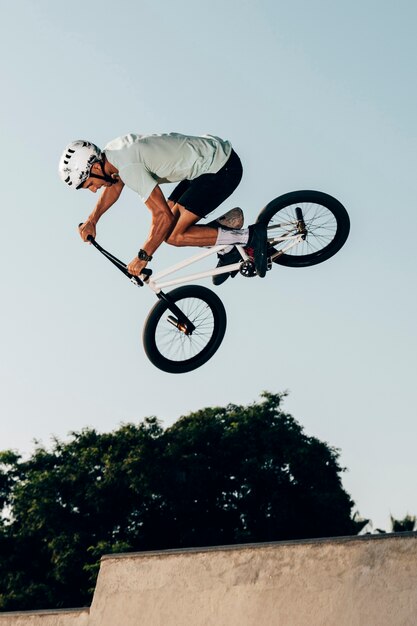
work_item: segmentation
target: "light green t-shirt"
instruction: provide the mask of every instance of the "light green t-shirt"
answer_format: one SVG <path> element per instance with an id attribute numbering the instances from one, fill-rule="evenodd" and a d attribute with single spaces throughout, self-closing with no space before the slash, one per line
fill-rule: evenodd
<path id="1" fill-rule="evenodd" d="M 156 185 L 168 182 L 178 182 L 186 179 L 191 180 L 203 174 L 217 173 L 227 161 L 231 153 L 232 149 L 230 142 L 211 135 L 197 136 L 187 136 L 176 133 L 163 134 L 142 135 L 130 134 L 114 139 L 105 146 L 104 152 L 108 161 L 118 169 L 120 178 L 125 184 L 138 193 L 144 202 L 148 199 Z"/>

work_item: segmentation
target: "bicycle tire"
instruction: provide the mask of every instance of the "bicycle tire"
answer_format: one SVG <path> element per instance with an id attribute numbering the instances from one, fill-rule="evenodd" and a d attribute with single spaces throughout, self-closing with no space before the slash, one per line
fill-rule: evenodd
<path id="1" fill-rule="evenodd" d="M 277 264 L 290 267 L 305 267 L 315 265 L 327 260 L 338 252 L 346 242 L 350 229 L 350 221 L 348 213 L 342 204 L 335 198 L 325 193 L 311 190 L 304 190 L 287 193 L 272 200 L 258 215 L 257 222 L 262 222 L 268 224 L 268 239 L 272 242 L 274 237 L 293 235 L 297 233 L 296 226 L 297 219 L 295 215 L 296 207 L 301 208 L 305 220 L 306 234 L 305 239 L 296 246 L 286 253 L 284 252 L 272 259 Z M 272 249 L 275 253 L 279 250 L 274 243 Z"/>
<path id="2" fill-rule="evenodd" d="M 167 301 L 160 299 L 149 313 L 143 328 L 143 344 L 145 352 L 149 359 L 155 366 L 163 371 L 171 373 L 186 373 L 198 368 L 204 364 L 212 357 L 219 347 L 224 337 L 227 321 L 226 313 L 223 303 L 215 293 L 206 287 L 195 285 L 187 285 L 172 290 L 168 295 L 193 323 L 196 328 L 192 335 L 187 335 L 168 320 L 170 313 Z"/>

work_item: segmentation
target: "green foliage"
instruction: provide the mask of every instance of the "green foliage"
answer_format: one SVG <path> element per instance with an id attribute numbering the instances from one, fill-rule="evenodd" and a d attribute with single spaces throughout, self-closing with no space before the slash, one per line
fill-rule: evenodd
<path id="1" fill-rule="evenodd" d="M 0 504 L 4 512 L 0 528 L 0 610 L 16 610 L 89 605 L 101 556 L 106 553 L 139 550 L 188 547 L 354 534 L 358 525 L 351 517 L 352 501 L 341 485 L 338 451 L 315 438 L 305 435 L 300 425 L 280 408 L 285 394 L 264 393 L 260 402 L 245 406 L 229 405 L 224 408 L 206 408 L 182 418 L 164 431 L 155 417 L 149 418 L 139 425 L 128 424 L 109 434 L 99 434 L 90 428 L 73 434 L 68 442 L 54 440 L 51 451 L 39 445 L 29 460 L 23 461 L 21 457 L 9 451 L 0 454 Z"/>
<path id="2" fill-rule="evenodd" d="M 392 532 L 407 532 L 414 531 L 416 523 L 416 517 L 408 514 L 401 520 L 397 520 L 391 515 L 391 520 Z"/>
<path id="3" fill-rule="evenodd" d="M 353 514 L 352 519 L 352 524 L 355 530 L 355 534 L 359 534 L 362 529 L 369 523 L 372 522 L 370 521 L 372 520 L 361 517 L 358 511 L 357 511 Z"/>

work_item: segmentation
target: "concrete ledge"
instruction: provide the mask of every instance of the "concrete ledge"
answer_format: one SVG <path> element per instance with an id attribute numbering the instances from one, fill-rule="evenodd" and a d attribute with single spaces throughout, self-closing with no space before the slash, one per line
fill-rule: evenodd
<path id="1" fill-rule="evenodd" d="M 241 550 L 268 547 L 274 547 L 294 545 L 306 545 L 323 543 L 327 544 L 331 543 L 336 544 L 341 543 L 362 541 L 366 542 L 402 538 L 413 538 L 417 539 L 417 531 L 412 532 L 392 533 L 382 533 L 371 535 L 340 536 L 336 537 L 312 538 L 297 540 L 288 540 L 272 542 L 265 542 L 221 545 L 213 546 L 183 548 L 148 551 L 121 553 L 115 553 L 103 556 L 101 560 L 129 558 L 135 557 L 193 553 L 227 551 Z"/>
<path id="2" fill-rule="evenodd" d="M 0 626 L 144 626 L 410 626 L 417 623 L 417 533 L 399 533 L 227 546 L 110 555 L 103 557 L 91 608 L 67 612 L 45 612 L 10 614 L 0 614 Z"/>
<path id="3" fill-rule="evenodd" d="M 48 610 L 24 612 L 0 612 L 0 626 L 88 626 L 89 622 L 89 608 L 81 608 L 77 609 Z"/>

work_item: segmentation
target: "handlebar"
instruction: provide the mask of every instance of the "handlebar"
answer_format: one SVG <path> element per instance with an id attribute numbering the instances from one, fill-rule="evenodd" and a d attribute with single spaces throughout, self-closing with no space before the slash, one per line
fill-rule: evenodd
<path id="1" fill-rule="evenodd" d="M 144 282 L 147 282 L 152 274 L 152 270 L 148 268 L 143 268 L 141 272 L 140 276 L 132 275 L 127 269 L 127 265 L 112 254 L 106 250 L 101 246 L 97 242 L 92 235 L 88 235 L 87 240 L 89 242 L 124 274 L 130 279 L 132 283 L 138 286 L 143 286 Z M 82 222 L 79 226 L 82 226 Z"/>

